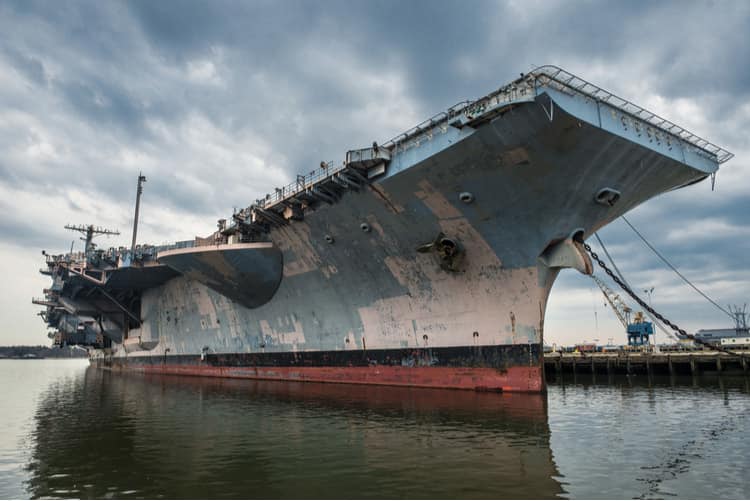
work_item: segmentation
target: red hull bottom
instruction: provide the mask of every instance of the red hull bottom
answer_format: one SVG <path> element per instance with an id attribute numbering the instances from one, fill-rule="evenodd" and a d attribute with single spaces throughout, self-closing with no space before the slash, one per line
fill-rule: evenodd
<path id="1" fill-rule="evenodd" d="M 115 363 L 104 368 L 153 374 L 163 374 L 189 376 L 198 376 L 305 382 L 381 385 L 430 388 L 456 389 L 497 392 L 544 392 L 544 375 L 541 367 L 513 367 L 503 370 L 490 368 L 458 367 L 414 367 L 392 366 L 342 367 L 243 367 L 200 365 L 160 364 L 119 364 Z"/>

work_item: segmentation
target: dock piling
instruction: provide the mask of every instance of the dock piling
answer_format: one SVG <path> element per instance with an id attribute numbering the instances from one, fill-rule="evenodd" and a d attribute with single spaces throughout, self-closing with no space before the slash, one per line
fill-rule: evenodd
<path id="1" fill-rule="evenodd" d="M 549 354 L 545 356 L 545 366 L 549 375 L 556 374 L 560 375 L 580 372 L 594 375 L 598 373 L 615 374 L 646 374 L 650 376 L 660 374 L 674 376 L 684 373 L 699 376 L 703 368 L 723 374 L 735 373 L 750 376 L 750 357 L 747 352 L 741 352 L 731 355 L 703 350 L 692 352 L 659 353 L 629 352 L 587 354 L 575 353 Z"/>

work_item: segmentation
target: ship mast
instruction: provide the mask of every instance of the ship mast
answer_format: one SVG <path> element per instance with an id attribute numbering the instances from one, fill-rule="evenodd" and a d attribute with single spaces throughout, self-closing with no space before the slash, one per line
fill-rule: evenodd
<path id="1" fill-rule="evenodd" d="M 138 225 L 139 213 L 140 200 L 143 190 L 143 184 L 146 180 L 146 177 L 139 173 L 138 179 L 136 200 L 134 221 L 132 238 L 131 251 L 131 255 L 134 255 L 136 245 L 137 229 Z"/>
<path id="2" fill-rule="evenodd" d="M 106 229 L 104 228 L 92 225 L 65 225 L 65 229 L 77 231 L 86 236 L 80 239 L 85 241 L 85 253 L 87 254 L 92 248 L 93 243 L 92 242 L 94 236 L 99 235 L 120 235 L 120 231 Z"/>

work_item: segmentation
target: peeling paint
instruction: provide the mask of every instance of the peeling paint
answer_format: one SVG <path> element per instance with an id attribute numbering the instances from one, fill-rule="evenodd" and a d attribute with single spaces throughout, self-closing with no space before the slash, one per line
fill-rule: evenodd
<path id="1" fill-rule="evenodd" d="M 388 173 L 367 189 L 345 192 L 337 204 L 305 208 L 304 218 L 273 229 L 268 236 L 283 254 L 283 278 L 275 295 L 268 303 L 251 310 L 227 300 L 201 284 L 179 276 L 143 295 L 150 316 L 142 334 L 158 335 L 163 344 L 180 353 L 200 353 L 202 346 L 210 346 L 214 353 L 243 349 L 251 354 L 334 352 L 365 353 L 393 349 L 417 350 L 491 346 L 541 345 L 547 296 L 558 273 L 537 260 L 549 243 L 581 227 L 588 234 L 620 215 L 621 211 L 676 185 L 684 184 L 700 174 L 666 158 L 646 152 L 624 139 L 614 138 L 586 125 L 573 128 L 581 147 L 559 151 L 553 148 L 562 129 L 575 122 L 561 110 L 552 124 L 537 107 L 520 107 L 449 146 L 389 178 Z M 434 254 L 415 252 L 418 247 L 441 233 L 460 244 L 466 253 L 457 271 L 445 271 Z M 616 208 L 605 208 L 591 200 L 598 188 L 614 185 L 640 186 L 637 194 L 625 190 Z M 475 197 L 471 204 L 460 203 L 458 194 L 469 191 Z M 592 164 L 591 158 L 618 158 L 617 162 Z M 334 236 L 333 245 L 323 241 L 326 234 Z M 362 231 L 363 220 L 369 225 L 370 232 Z"/>
<path id="2" fill-rule="evenodd" d="M 428 180 L 424 179 L 417 184 L 423 190 L 414 193 L 431 210 L 434 215 L 440 219 L 460 218 L 463 214 L 439 192 L 435 190 Z"/>
<path id="3" fill-rule="evenodd" d="M 379 183 L 375 182 L 369 186 L 370 190 L 377 195 L 377 197 L 381 199 L 389 209 L 391 211 L 396 214 L 402 213 L 404 211 L 404 207 L 394 202 L 389 196 L 383 189 L 383 188 Z"/>
<path id="4" fill-rule="evenodd" d="M 296 321 L 292 322 L 293 330 L 287 331 L 273 328 L 267 320 L 260 320 L 260 328 L 264 338 L 274 345 L 283 346 L 292 346 L 294 351 L 306 344 L 305 338 L 301 323 Z"/>
<path id="5" fill-rule="evenodd" d="M 284 277 L 289 277 L 313 271 L 319 269 L 322 261 L 311 241 L 311 230 L 307 224 L 291 224 L 277 229 L 276 237 L 274 240 L 276 244 L 285 256 L 283 273 Z"/>

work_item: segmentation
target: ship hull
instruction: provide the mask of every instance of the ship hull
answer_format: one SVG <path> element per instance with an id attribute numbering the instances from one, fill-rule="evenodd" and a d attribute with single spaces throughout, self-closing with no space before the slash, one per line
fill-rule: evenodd
<path id="1" fill-rule="evenodd" d="M 642 130 L 606 104 L 549 90 L 511 105 L 472 125 L 441 123 L 407 144 L 394 146 L 387 168 L 359 186 L 336 177 L 339 188 L 314 187 L 305 193 L 321 200 L 286 220 L 276 212 L 264 245 L 278 254 L 261 267 L 261 244 L 246 244 L 241 250 L 228 242 L 213 248 L 165 252 L 163 264 L 175 266 L 183 274 L 143 292 L 139 306 L 139 326 L 123 334 L 123 340 L 92 354 L 93 365 L 114 370 L 240 378 L 531 392 L 544 391 L 543 357 L 544 317 L 549 293 L 560 269 L 571 268 L 591 274 L 593 265 L 580 244 L 597 230 L 653 196 L 705 179 L 716 165 L 688 148 Z M 446 260 L 442 241 L 461 252 Z"/>
<path id="2" fill-rule="evenodd" d="M 705 177 L 705 173 L 607 132 L 559 109 L 551 122 L 537 102 L 531 102 L 469 134 L 446 129 L 444 136 L 407 153 L 413 156 L 408 169 L 393 160 L 389 176 L 362 189 L 345 193 L 336 204 L 324 204 L 301 220 L 273 229 L 268 237 L 282 253 L 283 276 L 271 300 L 250 309 L 184 275 L 143 293 L 141 314 L 144 324 L 129 337 L 157 345 L 150 351 L 115 349 L 94 364 L 123 370 L 213 376 L 514 391 L 544 391 L 542 352 L 545 309 L 549 292 L 560 269 L 571 266 L 590 274 L 590 262 L 579 248 L 555 249 L 562 242 L 579 241 L 631 208 L 657 194 Z M 440 234 L 458 243 L 464 253 L 454 269 L 447 269 L 433 252 L 418 252 Z M 622 196 L 614 207 L 596 203 L 593 196 L 604 187 L 616 187 Z M 232 275 L 233 260 L 217 260 L 216 268 Z M 466 191 L 473 197 L 469 204 L 460 197 Z"/>
<path id="3" fill-rule="evenodd" d="M 117 371 L 130 371 L 142 373 L 266 380 L 399 386 L 469 390 L 493 392 L 539 392 L 544 390 L 540 345 L 481 346 L 402 350 L 373 350 L 362 353 L 339 351 L 246 354 L 192 355 L 154 357 L 148 356 L 91 360 L 96 367 Z"/>

